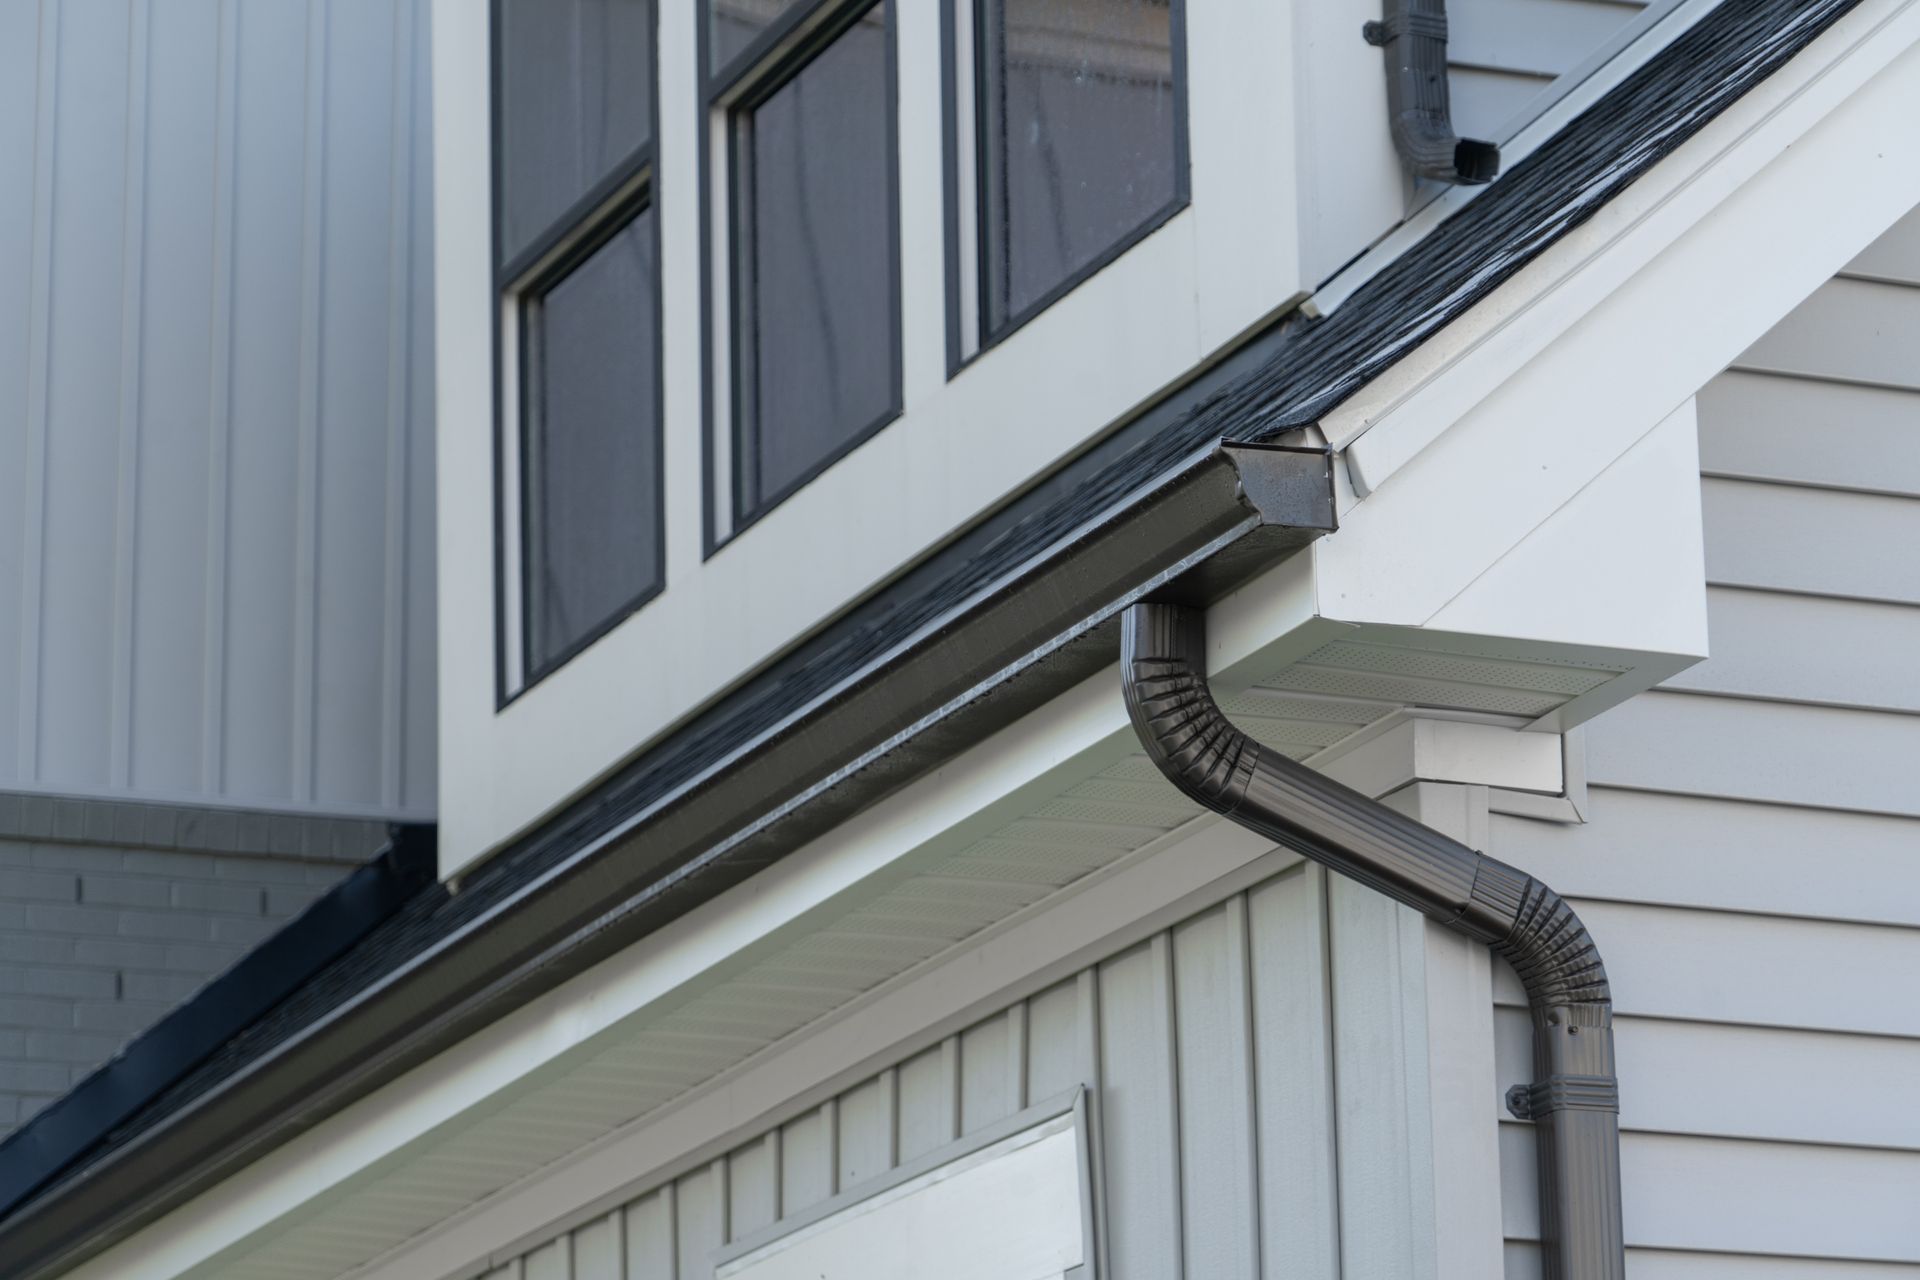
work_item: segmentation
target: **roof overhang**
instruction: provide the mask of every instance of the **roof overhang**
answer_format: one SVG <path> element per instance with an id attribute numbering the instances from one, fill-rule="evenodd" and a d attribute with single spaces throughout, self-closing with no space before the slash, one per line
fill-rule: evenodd
<path id="1" fill-rule="evenodd" d="M 1132 741 L 1112 678 L 1114 613 L 1134 597 L 1170 589 L 1209 603 L 1215 689 L 1256 704 L 1342 702 L 1339 694 L 1298 687 L 1303 669 L 1396 674 L 1325 650 L 1354 644 L 1432 664 L 1412 677 L 1444 682 L 1461 659 L 1606 676 L 1541 710 L 1514 714 L 1515 728 L 1564 729 L 1704 653 L 1690 396 L 1771 323 L 1920 198 L 1920 28 L 1912 0 L 1869 0 L 1535 258 L 1320 421 L 1344 466 L 1312 451 L 1279 455 L 1284 484 L 1247 483 L 1247 456 L 1205 449 L 986 593 L 962 602 L 970 617 L 999 619 L 977 642 L 943 615 L 885 670 L 823 702 L 822 716 L 773 726 L 750 746 L 763 755 L 719 762 L 688 789 L 577 840 L 532 880 L 498 896 L 462 928 L 0 1228 L 10 1258 L 41 1257 L 43 1272 L 123 1241 L 75 1275 L 172 1275 L 233 1260 L 302 1229 L 343 1240 L 329 1207 L 412 1204 L 396 1241 L 449 1217 L 444 1198 L 399 1194 L 424 1169 L 448 1177 L 446 1143 L 548 1085 L 614 1037 L 635 1038 L 687 1001 L 741 975 L 765 946 L 793 945 L 868 906 L 939 858 L 956 857 L 1080 787 L 1128 784 Z M 1306 713 L 1266 716 L 1305 755 L 1316 751 Z M 833 705 L 884 733 L 835 737 Z M 973 918 L 980 929 L 1030 908 L 1013 900 Z M 262 1129 L 292 1095 L 309 1104 L 282 1128 Z M 746 1070 L 751 1037 L 734 1062 L 702 1062 L 702 1072 Z M 1184 823 L 1137 825 L 1147 847 Z M 1293 555 L 1331 521 L 1330 500 L 1343 531 Z M 1277 514 L 1312 493 L 1313 517 Z M 1409 699 L 1351 695 L 1385 712 Z M 772 813 L 747 801 L 769 794 L 787 797 Z M 182 1150 L 213 1154 L 183 1172 Z M 494 1188 L 524 1175 L 494 1166 Z M 931 957 L 896 954 L 903 971 Z"/>

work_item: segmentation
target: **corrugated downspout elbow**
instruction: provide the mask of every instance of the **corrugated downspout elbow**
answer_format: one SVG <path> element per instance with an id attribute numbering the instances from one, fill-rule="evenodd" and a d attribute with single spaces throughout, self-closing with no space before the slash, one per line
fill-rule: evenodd
<path id="1" fill-rule="evenodd" d="M 1122 625 L 1122 678 L 1128 712 L 1148 755 L 1183 794 L 1232 820 L 1492 947 L 1512 964 L 1527 991 L 1533 1023 L 1535 1083 L 1510 1094 L 1510 1109 L 1536 1122 L 1543 1245 L 1547 1280 L 1623 1280 L 1617 1102 L 1609 987 L 1598 950 L 1571 906 L 1541 881 L 1424 826 L 1263 746 L 1234 727 L 1217 707 L 1204 677 L 1204 615 L 1178 606 L 1145 602 L 1129 608 Z"/>
<path id="2" fill-rule="evenodd" d="M 1366 24 L 1363 33 L 1368 42 L 1382 48 L 1386 56 L 1391 134 L 1400 155 L 1416 175 L 1449 183 L 1478 184 L 1489 182 L 1499 172 L 1500 152 L 1495 143 L 1458 137 L 1451 122 L 1446 53 L 1448 34 L 1444 0 L 1387 0 L 1384 19 Z"/>

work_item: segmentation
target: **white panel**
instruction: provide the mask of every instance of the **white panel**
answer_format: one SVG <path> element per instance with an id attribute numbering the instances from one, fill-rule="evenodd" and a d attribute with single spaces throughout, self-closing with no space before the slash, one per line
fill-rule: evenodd
<path id="1" fill-rule="evenodd" d="M 1796 482 L 1920 496 L 1920 394 L 1910 391 L 1799 378 L 1730 371 L 1714 379 L 1698 395 L 1702 470 L 1713 476 Z"/>
<path id="2" fill-rule="evenodd" d="M 1183 1275 L 1175 1048 L 1168 940 L 1162 935 L 1100 966 L 1101 1095 L 1099 1109 L 1103 1131 L 1107 1195 L 1106 1227 L 1114 1280 L 1178 1280 Z"/>
<path id="3" fill-rule="evenodd" d="M 1451 115 L 1455 129 L 1465 136 L 1501 141 L 1510 130 L 1509 126 L 1524 118 L 1530 106 L 1552 82 L 1552 76 L 1521 71 L 1454 65 L 1449 73 Z"/>
<path id="4" fill-rule="evenodd" d="M 1920 1040 L 1885 1036 L 1788 1030 L 1622 1015 L 1614 1022 L 1622 1081 L 1621 1125 L 1634 1131 L 1899 1149 L 1920 1153 Z M 1531 1024 L 1526 1010 L 1508 1006 L 1496 1011 L 1501 1088 L 1531 1081 Z M 1498 1121 L 1507 1117 L 1499 1097 L 1488 1097 L 1488 1112 Z M 1844 1088 L 1808 1088 L 1816 1080 L 1845 1081 Z M 1710 1073 L 1717 1079 L 1713 1089 L 1700 1089 L 1699 1080 Z M 1735 1072 L 1720 1069 L 1728 1061 L 1741 1064 Z"/>
<path id="5" fill-rule="evenodd" d="M 23 655 L 37 651 L 25 633 L 26 609 L 20 604 L 26 583 L 28 551 L 38 552 L 27 531 L 28 497 L 39 489 L 28 476 L 29 458 L 38 458 L 38 446 L 29 447 L 30 434 L 44 435 L 32 388 L 35 340 L 44 343 L 43 289 L 35 289 L 49 265 L 40 244 L 48 229 L 40 206 L 51 201 L 44 171 L 52 156 L 41 135 L 50 135 L 52 80 L 43 77 L 53 45 L 53 23 L 41 20 L 53 12 L 44 5 L 19 3 L 0 6 L 0 172 L 11 176 L 0 184 L 0 296 L 14 301 L 0 309 L 0 511 L 16 513 L 0 522 L 0 779 L 19 776 L 22 692 L 31 690 L 38 674 L 23 667 Z"/>
<path id="6" fill-rule="evenodd" d="M 1889 975 L 1911 973 L 1920 962 L 1920 929 L 1831 923 L 1742 914 L 1657 908 L 1581 900 L 1576 905 L 1606 960 L 1617 1010 L 1623 1014 L 1896 1036 L 1920 1036 L 1920 997 L 1908 986 L 1892 984 Z M 1496 982 L 1496 998 L 1511 1006 L 1524 1006 L 1524 995 L 1508 971 Z"/>
<path id="7" fill-rule="evenodd" d="M 1077 1133 L 1069 1117 L 999 1143 L 881 1193 L 719 1267 L 719 1280 L 888 1280 L 909 1275 L 927 1280 L 974 1280 L 998 1276 L 1010 1280 L 1054 1280 L 1083 1261 L 1083 1185 Z"/>
<path id="8" fill-rule="evenodd" d="M 1897 554 L 1897 549 L 1920 545 L 1920 500 L 1708 478 L 1702 485 L 1708 580 L 1713 583 L 1920 604 L 1920 557 Z"/>
<path id="9" fill-rule="evenodd" d="M 616 1216 L 603 1218 L 578 1228 L 572 1233 L 572 1280 L 624 1280 L 624 1266 L 620 1251 L 620 1219 Z"/>
<path id="10" fill-rule="evenodd" d="M 1846 269 L 1847 274 L 1920 285 L 1920 209 L 1903 218 L 1849 264 Z"/>
<path id="11" fill-rule="evenodd" d="M 708 1167 L 680 1178 L 674 1187 L 675 1222 L 674 1227 L 675 1256 L 678 1280 L 709 1280 L 713 1273 L 713 1257 L 727 1240 L 722 1165 Z"/>
<path id="12" fill-rule="evenodd" d="M 1245 897 L 1240 896 L 1175 928 L 1172 943 L 1177 1034 L 1181 1050 L 1177 1085 L 1186 1274 L 1191 1277 L 1249 1277 L 1260 1274 L 1260 1248 L 1248 919 Z M 1279 1033 L 1298 1033 L 1291 1025 Z"/>
<path id="13" fill-rule="evenodd" d="M 892 1075 L 863 1083 L 841 1095 L 836 1107 L 839 1130 L 836 1146 L 838 1186 L 842 1191 L 892 1168 L 893 1116 Z M 735 1224 L 735 1235 L 740 1234 L 739 1224 Z"/>
<path id="14" fill-rule="evenodd" d="M 1624 1231 L 1629 1246 L 1873 1261 L 1920 1262 L 1920 1224 L 1911 1210 L 1920 1200 L 1920 1159 L 1900 1152 L 1626 1133 L 1621 1145 Z M 1533 1134 L 1527 1125 L 1503 1127 L 1503 1171 L 1522 1170 L 1531 1178 Z M 1506 1227 L 1510 1239 L 1535 1239 L 1538 1232 L 1532 1197 L 1511 1186 Z"/>
<path id="15" fill-rule="evenodd" d="M 0 289 L 20 302 L 0 317 L 0 384 L 22 397 L 0 417 L 0 503 L 9 513 L 0 549 L 0 788 L 402 817 L 431 815 L 433 742 L 430 205 L 413 198 L 430 172 L 424 0 L 317 0 L 301 5 L 247 5 L 238 0 L 22 0 L 1 18 Z"/>
<path id="16" fill-rule="evenodd" d="M 1309 867 L 1298 874 L 1257 887 L 1247 894 L 1250 930 L 1255 1057 L 1263 1275 L 1269 1280 L 1331 1280 L 1340 1273 L 1332 1098 L 1332 1050 L 1326 974 L 1325 872 Z"/>
<path id="17" fill-rule="evenodd" d="M 1920 330 L 1920 289 L 1875 281 L 1838 278 L 1827 283 L 1752 346 L 1736 363 L 1736 367 L 1798 374 L 1892 386 L 1920 388 L 1920 371 L 1913 359 L 1913 335 Z"/>
<path id="18" fill-rule="evenodd" d="M 1336 1114 L 1340 1145 L 1338 1191 L 1343 1275 L 1420 1277 L 1434 1274 L 1431 1170 L 1425 992 L 1418 982 L 1426 921 L 1416 913 L 1355 882 L 1336 876 L 1328 877 Z"/>
<path id="19" fill-rule="evenodd" d="M 1456 67 L 1510 68 L 1552 75 L 1564 74 L 1598 49 L 1638 14 L 1638 5 L 1617 0 L 1453 0 L 1447 7 L 1449 60 Z"/>
<path id="20" fill-rule="evenodd" d="M 1017 1111 L 1021 1105 L 1015 1095 L 1018 1086 L 1011 1073 L 1014 1049 L 1009 1040 L 1009 1019 L 1003 1015 L 988 1019 L 963 1033 L 960 1040 L 961 1084 L 961 1133 L 974 1132 Z"/>
<path id="21" fill-rule="evenodd" d="M 665 1280 L 674 1274 L 673 1188 L 669 1185 L 628 1205 L 624 1212 L 626 1274 L 629 1280 Z"/>
<path id="22" fill-rule="evenodd" d="M 53 280 L 46 319 L 44 419 L 28 426 L 45 430 L 43 541 L 39 600 L 22 602 L 27 627 L 38 625 L 38 732 L 29 777 L 108 781 L 116 542 L 104 517 L 106 493 L 118 493 L 122 410 L 118 375 L 122 372 L 129 116 L 144 113 L 144 102 L 129 103 L 130 7 L 122 0 L 78 0 L 58 5 L 59 37 L 54 106 L 59 151 L 54 163 L 50 276 Z"/>
<path id="23" fill-rule="evenodd" d="M 1920 815 L 1920 777 L 1911 766 L 1920 755 L 1920 718 L 1893 714 L 1660 692 L 1645 694 L 1597 719 L 1589 729 L 1588 764 L 1591 783 L 1897 814 Z"/>
<path id="24" fill-rule="evenodd" d="M 1909 712 L 1920 711 L 1920 613 L 1919 607 L 1716 587 L 1707 594 L 1712 653 L 1708 660 L 1665 681 L 1668 688 Z M 1920 433 L 1915 434 L 1915 452 L 1920 454 Z"/>
<path id="25" fill-rule="evenodd" d="M 897 1068 L 899 1099 L 899 1159 L 910 1160 L 958 1137 L 956 1055 L 952 1045 L 942 1043 L 910 1059 Z"/>
<path id="26" fill-rule="evenodd" d="M 1914 871 L 1914 851 L 1920 847 L 1920 821 L 1597 787 L 1590 794 L 1590 823 L 1572 826 L 1496 816 L 1492 851 L 1570 896 L 1920 926 L 1920 895 L 1887 892 Z"/>

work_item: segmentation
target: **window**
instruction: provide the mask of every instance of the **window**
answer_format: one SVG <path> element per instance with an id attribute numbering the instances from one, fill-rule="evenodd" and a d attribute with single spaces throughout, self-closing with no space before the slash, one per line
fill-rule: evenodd
<path id="1" fill-rule="evenodd" d="M 495 11 L 496 283 L 499 292 L 502 694 L 509 697 L 552 670 L 657 593 L 664 579 L 657 221 L 652 210 L 653 12 L 650 0 L 497 0 Z"/>
<path id="2" fill-rule="evenodd" d="M 728 251 L 717 265 L 713 297 L 729 316 L 723 332 L 730 354 L 716 391 L 716 434 L 715 535 L 724 541 L 898 415 L 900 403 L 899 295 L 891 0 L 855 4 L 712 0 L 707 10 L 713 117 L 725 140 L 726 171 L 710 193 L 727 216 L 715 222 Z"/>
<path id="3" fill-rule="evenodd" d="M 954 60 L 952 126 L 959 134 L 952 180 L 956 293 L 953 309 L 956 363 L 1004 336 L 1148 233 L 1186 203 L 1187 191 L 1181 0 L 959 0 L 951 56 Z"/>

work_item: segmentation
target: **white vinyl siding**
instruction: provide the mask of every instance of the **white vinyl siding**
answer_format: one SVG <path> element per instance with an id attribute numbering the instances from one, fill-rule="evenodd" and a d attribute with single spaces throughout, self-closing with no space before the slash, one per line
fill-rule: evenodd
<path id="1" fill-rule="evenodd" d="M 707 1280 L 715 1250 L 1031 1105 L 1084 1085 L 1093 1103 L 1096 1176 L 1104 1186 L 1106 1264 L 1098 1273 L 1113 1280 L 1194 1280 L 1230 1276 L 1333 1276 L 1340 1247 L 1334 1202 L 1332 1021 L 1326 960 L 1326 879 L 1317 869 L 1299 865 L 941 1041 L 774 1128 L 521 1256 L 524 1276 L 571 1280 Z M 1404 1236 L 1390 1223 L 1354 1224 L 1349 1249 L 1405 1246 Z M 488 1277 L 517 1276 L 512 1260 Z M 611 1241 L 622 1236 L 625 1260 L 614 1258 Z"/>
<path id="2" fill-rule="evenodd" d="M 425 0 L 321 0 L 273 5 L 221 0 L 11 0 L 0 11 L 0 384 L 0 789 L 397 817 L 430 815 L 434 793 L 431 177 Z"/>
<path id="3" fill-rule="evenodd" d="M 1617 1002 L 1626 1228 L 1633 1276 L 1678 1279 L 1920 1276 L 1920 1001 L 1911 982 L 1920 958 L 1920 550 L 1920 213 L 1916 211 L 1779 324 L 1698 396 L 1712 657 L 1656 691 L 1602 716 L 1590 726 L 1591 825 L 1570 828 L 1496 816 L 1493 849 L 1574 897 L 1607 959 Z M 1538 1275 L 1531 1130 L 1502 1125 L 1509 1277 Z M 1496 994 L 1501 1084 L 1527 1078 L 1528 1028 L 1521 992 L 1508 974 Z"/>

